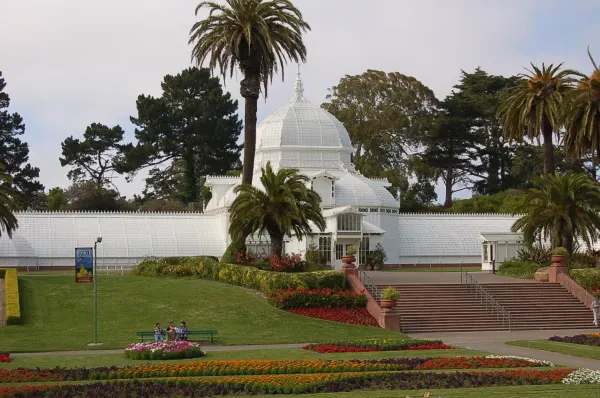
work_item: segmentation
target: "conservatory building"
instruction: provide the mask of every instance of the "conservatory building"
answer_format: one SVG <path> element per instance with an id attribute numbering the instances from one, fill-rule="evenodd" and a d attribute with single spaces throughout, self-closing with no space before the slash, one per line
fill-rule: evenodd
<path id="1" fill-rule="evenodd" d="M 334 116 L 305 99 L 301 78 L 298 73 L 290 101 L 263 120 L 258 127 L 253 184 L 260 188 L 261 169 L 269 162 L 274 169 L 293 168 L 310 179 L 310 187 L 320 195 L 326 227 L 322 232 L 313 227 L 313 234 L 301 241 L 294 236 L 286 238 L 284 251 L 304 254 L 308 248 L 316 250 L 335 268 L 341 268 L 341 259 L 351 245 L 357 248 L 360 261 L 379 244 L 384 247 L 389 265 L 482 264 L 481 232 L 509 233 L 515 217 L 504 215 L 399 214 L 400 203 L 388 190 L 391 184 L 385 179 L 368 179 L 354 168 L 351 157 L 353 149 L 348 132 Z M 229 243 L 229 210 L 236 196 L 235 190 L 242 178 L 225 176 L 209 176 L 206 181 L 212 192 L 212 198 L 202 213 L 26 212 L 17 214 L 19 226 L 10 240 L 4 233 L 0 238 L 0 266 L 47 267 L 73 266 L 75 247 L 92 247 L 97 237 L 103 237 L 97 252 L 99 266 L 130 266 L 147 256 L 181 256 L 204 255 L 221 256 Z M 249 248 L 257 252 L 268 251 L 268 236 L 251 236 L 248 242 Z"/>

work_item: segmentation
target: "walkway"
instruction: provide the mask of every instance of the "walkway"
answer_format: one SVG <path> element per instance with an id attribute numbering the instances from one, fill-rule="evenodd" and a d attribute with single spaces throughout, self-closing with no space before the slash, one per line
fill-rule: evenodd
<path id="1" fill-rule="evenodd" d="M 598 333 L 599 329 L 592 329 L 562 330 L 534 330 L 507 332 L 509 331 L 477 332 L 437 333 L 414 333 L 409 335 L 414 338 L 439 339 L 450 345 L 463 347 L 469 349 L 486 351 L 497 354 L 523 356 L 541 360 L 546 360 L 554 363 L 572 367 L 583 367 L 598 370 L 600 370 L 600 360 L 590 359 L 546 351 L 508 345 L 503 343 L 507 341 L 526 340 L 541 340 L 546 339 L 555 335 L 562 336 L 567 336 L 590 333 Z"/>
<path id="2" fill-rule="evenodd" d="M 4 284 L 5 282 L 3 278 L 0 278 L 0 327 L 4 326 L 5 324 L 5 303 L 4 305 L 5 297 Z"/>
<path id="3" fill-rule="evenodd" d="M 373 271 L 366 271 L 367 274 L 376 285 L 395 284 L 461 284 L 461 272 L 413 272 Z M 471 272 L 468 274 L 472 276 L 480 283 L 540 283 L 533 280 L 506 277 L 488 272 Z"/>
<path id="4" fill-rule="evenodd" d="M 257 350 L 280 349 L 290 349 L 300 348 L 308 343 L 303 344 L 284 344 L 262 345 L 241 345 L 225 346 L 203 345 L 202 350 L 209 352 L 232 351 L 246 351 Z M 70 351 L 40 352 L 24 353 L 11 353 L 11 356 L 16 357 L 46 356 L 71 355 L 95 355 L 118 354 L 123 354 L 123 349 L 115 350 L 108 350 L 92 349 L 94 350 Z"/>

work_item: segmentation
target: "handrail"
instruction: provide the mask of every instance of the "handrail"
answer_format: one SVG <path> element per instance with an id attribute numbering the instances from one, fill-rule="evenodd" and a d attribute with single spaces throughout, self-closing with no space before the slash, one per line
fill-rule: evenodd
<path id="1" fill-rule="evenodd" d="M 461 272 L 461 283 L 467 284 L 467 288 L 474 288 L 476 298 L 480 297 L 481 303 L 485 303 L 487 310 L 488 304 L 492 311 L 492 316 L 496 310 L 497 319 L 502 316 L 502 321 L 503 327 L 506 327 L 506 323 L 508 323 L 508 330 L 512 331 L 514 324 L 514 316 L 509 312 L 495 299 L 479 284 L 475 278 L 466 271 Z"/>
<path id="2" fill-rule="evenodd" d="M 374 299 L 379 303 L 381 302 L 381 293 L 378 287 L 373 282 L 366 272 L 362 270 L 359 270 L 359 279 L 363 284 L 371 293 Z"/>

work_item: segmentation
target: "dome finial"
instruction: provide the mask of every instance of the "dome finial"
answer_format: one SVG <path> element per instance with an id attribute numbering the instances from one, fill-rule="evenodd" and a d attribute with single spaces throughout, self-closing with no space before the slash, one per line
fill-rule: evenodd
<path id="1" fill-rule="evenodd" d="M 307 100 L 304 97 L 304 90 L 300 72 L 300 64 L 297 64 L 297 75 L 294 87 L 293 94 L 291 101 L 292 102 L 303 102 Z"/>

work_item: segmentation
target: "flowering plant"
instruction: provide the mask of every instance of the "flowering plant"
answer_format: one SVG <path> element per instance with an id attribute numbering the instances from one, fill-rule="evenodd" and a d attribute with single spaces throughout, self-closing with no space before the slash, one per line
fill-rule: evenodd
<path id="1" fill-rule="evenodd" d="M 562 380 L 562 384 L 600 384 L 600 371 L 583 368 L 581 368 L 572 372 Z"/>
<path id="2" fill-rule="evenodd" d="M 453 349 L 453 347 L 443 344 L 441 340 L 409 339 L 362 339 L 331 341 L 305 345 L 302 349 L 312 350 L 321 353 L 345 352 L 389 351 L 404 350 L 419 350 L 442 349 Z"/>
<path id="3" fill-rule="evenodd" d="M 0 353 L 0 362 L 11 362 L 10 353 Z"/>
<path id="4" fill-rule="evenodd" d="M 201 357 L 207 354 L 200 349 L 200 345 L 198 343 L 187 341 L 171 341 L 169 342 L 141 343 L 130 344 L 125 347 L 125 357 L 133 359 L 176 359 Z"/>
<path id="5" fill-rule="evenodd" d="M 508 355 L 495 355 L 491 354 L 493 355 L 487 355 L 486 358 L 499 359 L 514 359 L 526 361 L 531 362 L 536 364 L 536 366 L 542 366 L 553 367 L 555 366 L 552 362 L 544 360 L 539 360 L 527 357 Z"/>
<path id="6" fill-rule="evenodd" d="M 600 347 L 600 336 L 593 334 L 579 334 L 579 335 L 559 337 L 561 336 L 553 336 L 548 339 L 550 341 L 567 343 L 584 345 Z"/>
<path id="7" fill-rule="evenodd" d="M 305 270 L 305 263 L 302 259 L 300 255 L 295 253 L 285 254 L 280 257 L 276 254 L 274 254 L 268 258 L 272 271 L 281 272 L 301 272 Z"/>
<path id="8" fill-rule="evenodd" d="M 370 314 L 366 308 L 362 307 L 314 307 L 310 308 L 303 307 L 299 308 L 292 308 L 287 311 L 295 314 L 304 316 L 337 322 L 367 326 L 379 327 L 377 320 Z"/>
<path id="9" fill-rule="evenodd" d="M 594 286 L 590 288 L 590 293 L 596 298 L 600 298 L 600 288 Z"/>
<path id="10" fill-rule="evenodd" d="M 295 289 L 291 287 L 285 290 L 281 289 L 274 291 L 268 292 L 267 298 L 268 302 L 279 308 L 285 309 L 289 308 L 306 307 L 326 307 L 349 306 L 366 307 L 367 301 L 366 295 L 362 292 L 358 293 L 350 291 L 327 289 L 317 289 L 297 288 Z"/>

